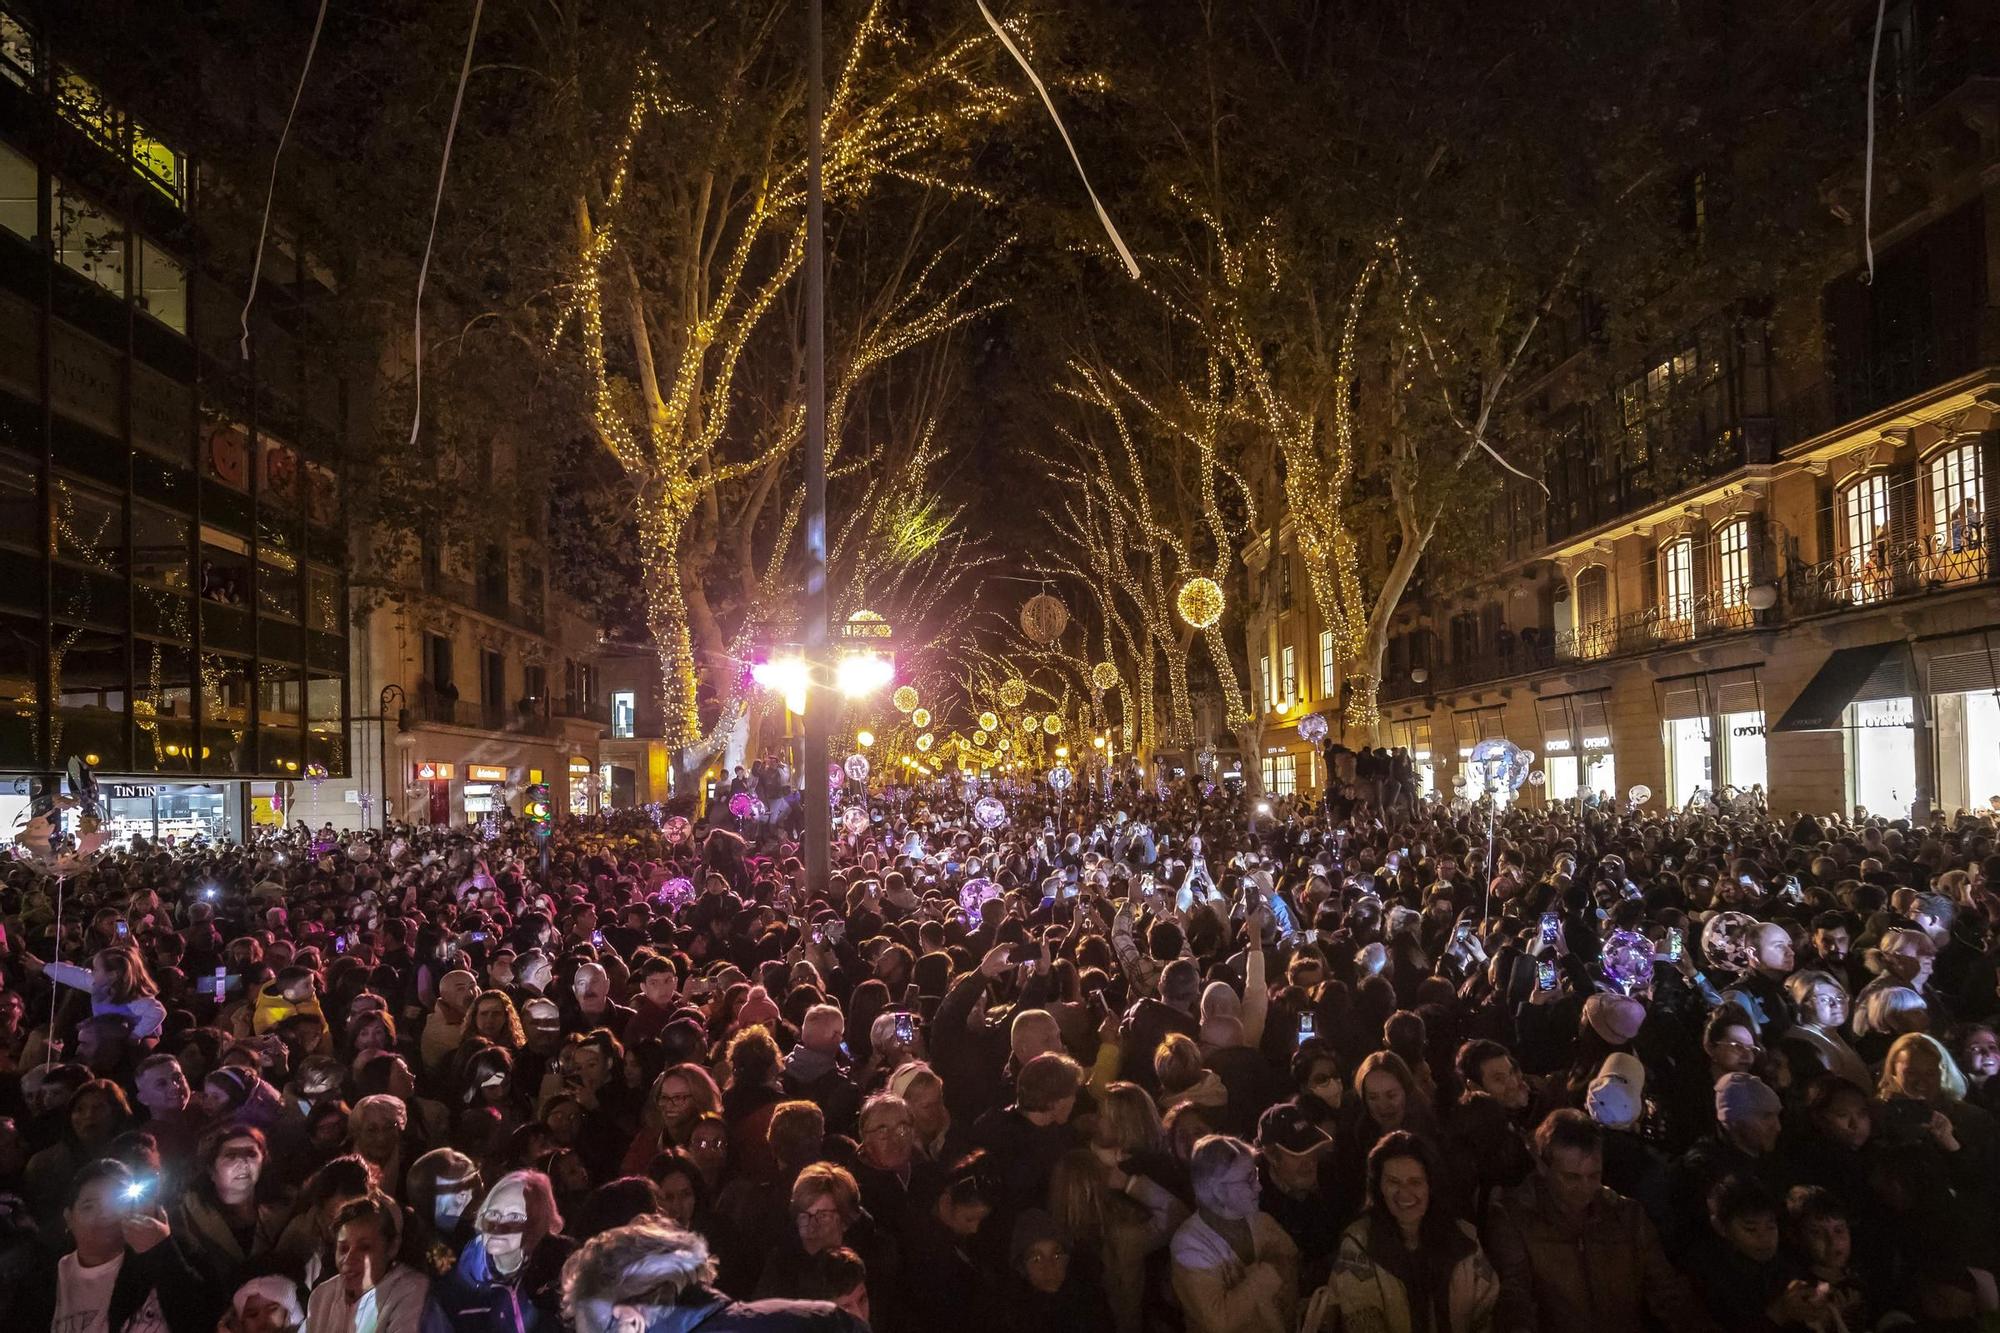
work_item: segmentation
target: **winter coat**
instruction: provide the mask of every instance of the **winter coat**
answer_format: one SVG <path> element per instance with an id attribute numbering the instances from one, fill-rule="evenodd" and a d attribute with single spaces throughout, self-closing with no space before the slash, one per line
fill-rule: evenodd
<path id="1" fill-rule="evenodd" d="M 1325 1333 L 1334 1333 L 1334 1327 L 1346 1333 L 1409 1333 L 1414 1326 L 1409 1293 L 1403 1281 L 1376 1260 L 1371 1252 L 1373 1219 L 1365 1216 L 1346 1228 L 1327 1288 L 1338 1323 L 1321 1326 Z M 1452 1265 L 1446 1298 L 1449 1326 L 1438 1333 L 1483 1333 L 1492 1326 L 1492 1316 L 1500 1294 L 1499 1278 L 1474 1238 L 1472 1250 Z M 1469 1224 L 1461 1223 L 1469 1239 L 1475 1236 Z M 1300 1333 L 1321 1333 L 1316 1329 L 1302 1328 Z"/>
<path id="2" fill-rule="evenodd" d="M 1573 1224 L 1557 1215 L 1537 1178 L 1496 1200 L 1489 1217 L 1484 1244 L 1502 1284 L 1494 1325 L 1504 1333 L 1594 1333 L 1608 1329 L 1636 1329 L 1648 1326 L 1645 1315 L 1669 1333 L 1712 1333 L 1713 1325 L 1681 1275 L 1670 1265 L 1655 1228 L 1639 1204 L 1608 1189 L 1601 1190 L 1580 1221 Z"/>
<path id="3" fill-rule="evenodd" d="M 556 1333 L 561 1327 L 561 1277 L 563 1265 L 574 1247 L 568 1237 L 553 1235 L 543 1238 L 513 1282 L 505 1280 L 493 1267 L 483 1235 L 468 1241 L 452 1269 L 432 1284 L 422 1323 L 422 1333 Z"/>
<path id="4" fill-rule="evenodd" d="M 656 1314 L 647 1324 L 646 1333 L 745 1333 L 866 1333 L 866 1326 L 828 1302 L 776 1300 L 745 1302 L 733 1301 L 709 1287 L 697 1286 L 683 1293 L 675 1305 Z"/>

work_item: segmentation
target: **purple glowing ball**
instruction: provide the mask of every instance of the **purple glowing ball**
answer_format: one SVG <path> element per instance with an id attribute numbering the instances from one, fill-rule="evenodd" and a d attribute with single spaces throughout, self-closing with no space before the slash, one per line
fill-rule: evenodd
<path id="1" fill-rule="evenodd" d="M 685 907 L 695 899 L 697 891 L 692 881 L 685 877 L 673 877 L 664 881 L 652 897 L 654 901 L 675 910 Z"/>
<path id="2" fill-rule="evenodd" d="M 1006 805 L 996 797 L 988 796 L 981 799 L 974 804 L 972 812 L 974 820 L 983 828 L 990 831 L 1000 828 L 1007 820 Z"/>
<path id="3" fill-rule="evenodd" d="M 678 845 L 687 842 L 691 834 L 691 823 L 685 816 L 675 815 L 666 819 L 662 825 L 662 831 L 666 841 L 671 845 Z"/>
<path id="4" fill-rule="evenodd" d="M 992 880 L 984 878 L 975 878 L 966 882 L 959 891 L 958 900 L 961 908 L 969 914 L 976 914 L 983 903 L 1001 897 L 1001 890 Z"/>
<path id="5" fill-rule="evenodd" d="M 1649 983 L 1653 977 L 1654 951 L 1650 938 L 1633 930 L 1619 929 L 1612 932 L 1603 946 L 1602 963 L 1605 976 L 1628 995 Z"/>

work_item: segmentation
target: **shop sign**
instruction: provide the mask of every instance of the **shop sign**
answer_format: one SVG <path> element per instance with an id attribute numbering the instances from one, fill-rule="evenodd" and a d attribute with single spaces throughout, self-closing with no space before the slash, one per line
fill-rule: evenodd
<path id="1" fill-rule="evenodd" d="M 569 763 L 568 770 L 572 776 L 588 776 L 591 771 L 591 765 L 583 759 L 573 757 Z"/>
<path id="2" fill-rule="evenodd" d="M 478 782 L 506 782 L 510 771 L 504 766 L 469 764 L 467 768 L 467 780 Z"/>
<path id="3" fill-rule="evenodd" d="M 416 781 L 434 781 L 449 780 L 454 777 L 454 765 L 450 763 L 428 762 L 419 762 L 415 767 Z"/>
<path id="4" fill-rule="evenodd" d="M 1755 737 L 1767 735 L 1766 726 L 1761 724 L 1732 727 L 1732 735 L 1736 737 Z"/>
<path id="5" fill-rule="evenodd" d="M 122 800 L 149 800 L 164 794 L 165 789 L 157 784 L 100 783 L 101 792 L 107 799 Z"/>

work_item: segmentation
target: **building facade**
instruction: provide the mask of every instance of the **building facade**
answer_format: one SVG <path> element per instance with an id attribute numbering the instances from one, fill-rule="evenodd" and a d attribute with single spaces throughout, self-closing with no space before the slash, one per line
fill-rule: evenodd
<path id="1" fill-rule="evenodd" d="M 342 462 L 349 427 L 347 385 L 338 368 L 313 355 L 315 322 L 339 280 L 296 235 L 273 234 L 246 359 L 238 347 L 247 276 L 210 245 L 205 220 L 232 192 L 184 152 L 165 122 L 174 112 L 128 100 L 25 8 L 0 7 L 0 505 L 0 816 L 12 822 L 74 756 L 101 776 L 115 835 L 241 837 L 258 794 L 309 774 L 349 772 L 347 589 Z"/>
<path id="2" fill-rule="evenodd" d="M 1406 603 L 1399 611 L 1382 689 L 1387 742 L 1408 747 L 1439 782 L 1481 741 L 1502 736 L 1538 752 L 1546 784 L 1528 798 L 1623 797 L 1643 785 L 1655 809 L 1734 792 L 1761 794 L 1775 812 L 1859 809 L 1892 815 L 1986 807 L 2000 797 L 2000 572 L 1991 555 L 2000 490 L 2000 193 L 1969 172 L 1961 187 L 1877 241 L 1874 283 L 1848 268 L 1772 313 L 1703 329 L 1622 380 L 1607 403 L 1574 402 L 1559 419 L 1543 538 L 1532 554 L 1461 590 Z M 1811 328 L 1821 353 L 1783 374 L 1771 345 L 1781 328 Z"/>

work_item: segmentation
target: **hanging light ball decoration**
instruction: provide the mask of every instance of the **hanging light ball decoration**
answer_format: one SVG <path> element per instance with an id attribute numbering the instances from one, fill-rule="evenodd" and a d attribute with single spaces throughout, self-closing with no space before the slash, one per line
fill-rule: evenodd
<path id="1" fill-rule="evenodd" d="M 1226 605 L 1223 589 L 1215 580 L 1205 577 L 1195 577 L 1184 583 L 1177 594 L 1176 607 L 1183 621 L 1194 629 L 1202 630 L 1212 627 L 1220 620 Z"/>
<path id="2" fill-rule="evenodd" d="M 850 835 L 858 836 L 868 829 L 870 821 L 868 812 L 858 805 L 851 805 L 842 813 L 842 826 Z"/>
<path id="3" fill-rule="evenodd" d="M 1300 739 L 1311 745 L 1318 745 L 1324 741 L 1328 732 L 1328 723 L 1323 713 L 1308 713 L 1298 721 L 1297 729 Z"/>
<path id="4" fill-rule="evenodd" d="M 838 791 L 844 784 L 846 775 L 843 767 L 839 763 L 829 761 L 828 768 L 828 785 L 830 791 Z"/>
<path id="5" fill-rule="evenodd" d="M 1197 765 L 1200 771 L 1205 774 L 1211 774 L 1217 769 L 1219 756 L 1213 744 L 1206 744 L 1197 752 L 1196 759 Z"/>
<path id="6" fill-rule="evenodd" d="M 1529 785 L 1538 788 L 1545 786 L 1547 779 L 1544 770 L 1536 769 L 1531 772 L 1528 779 Z"/>
<path id="7" fill-rule="evenodd" d="M 655 902 L 673 909 L 681 909 L 693 902 L 696 896 L 696 888 L 692 881 L 685 877 L 673 877 L 664 881 L 652 897 Z"/>
<path id="8" fill-rule="evenodd" d="M 1476 744 L 1469 758 L 1469 769 L 1480 779 L 1480 790 L 1486 794 L 1517 791 L 1526 781 L 1530 766 L 1526 752 L 1506 739 L 1490 738 Z"/>
<path id="9" fill-rule="evenodd" d="M 1046 592 L 1040 592 L 1025 603 L 1020 611 L 1019 623 L 1024 634 L 1034 643 L 1044 646 L 1054 643 L 1066 629 L 1070 619 L 1066 605 L 1058 598 Z"/>
<path id="10" fill-rule="evenodd" d="M 986 796 L 975 802 L 972 811 L 974 820 L 983 828 L 990 831 L 1000 828 L 1007 821 L 1007 812 L 1004 803 L 996 797 Z"/>
<path id="11" fill-rule="evenodd" d="M 688 818 L 682 815 L 675 815 L 667 818 L 662 825 L 663 836 L 668 844 L 677 846 L 687 843 L 690 837 L 692 825 Z"/>
<path id="12" fill-rule="evenodd" d="M 1001 897 L 1001 890 L 992 880 L 984 878 L 975 878 L 967 881 L 961 888 L 958 895 L 959 906 L 968 914 L 976 914 L 983 903 Z"/>
<path id="13" fill-rule="evenodd" d="M 1048 783 L 1051 789 L 1059 793 L 1067 791 L 1072 784 L 1073 778 L 1073 773 L 1067 766 L 1059 765 L 1049 770 L 1047 777 Z"/>
<path id="14" fill-rule="evenodd" d="M 1062 720 L 1058 714 L 1048 713 L 1042 720 L 1041 726 L 1044 733 L 1050 736 L 1057 736 L 1061 734 L 1063 729 Z"/>
<path id="15" fill-rule="evenodd" d="M 988 737 L 988 733 L 984 730 L 976 730 L 973 734 L 972 738 L 974 745 L 983 747 L 987 743 Z"/>
<path id="16" fill-rule="evenodd" d="M 1017 709 L 1023 705 L 1027 697 L 1027 687 L 1025 682 L 1019 678 L 1010 678 L 999 687 L 998 698 L 1002 706 L 1009 709 Z"/>
<path id="17" fill-rule="evenodd" d="M 857 752 L 850 755 L 845 761 L 844 765 L 847 776 L 857 782 L 865 782 L 870 772 L 870 764 L 868 759 L 863 755 Z"/>
<path id="18" fill-rule="evenodd" d="M 997 730 L 999 725 L 998 715 L 990 711 L 981 713 L 978 720 L 980 730 L 990 733 Z"/>
<path id="19" fill-rule="evenodd" d="M 918 736 L 915 743 L 917 749 L 921 752 L 928 752 L 933 748 L 934 740 L 932 733 L 926 732 Z"/>
<path id="20" fill-rule="evenodd" d="M 1091 682 L 1099 691 L 1107 691 L 1117 688 L 1120 683 L 1119 671 L 1115 663 L 1107 660 L 1096 664 L 1091 671 Z"/>
<path id="21" fill-rule="evenodd" d="M 1636 784 L 1628 789 L 1627 796 L 1630 805 L 1635 809 L 1644 805 L 1650 800 L 1653 794 L 1650 788 L 1642 784 Z"/>
<path id="22" fill-rule="evenodd" d="M 904 685 L 897 688 L 891 696 L 892 705 L 900 712 L 909 713 L 916 708 L 919 702 L 919 694 L 913 686 Z"/>
<path id="23" fill-rule="evenodd" d="M 1011 742 L 1008 738 L 1002 737 L 996 742 L 996 749 L 1003 753 L 1008 752 L 1011 748 Z"/>
<path id="24" fill-rule="evenodd" d="M 739 792 L 732 795 L 728 803 L 728 809 L 733 816 L 739 819 L 750 818 L 753 808 L 758 803 L 757 798 L 746 792 Z"/>
<path id="25" fill-rule="evenodd" d="M 928 728 L 931 724 L 932 716 L 929 710 L 924 708 L 916 708 L 911 715 L 911 724 L 920 729 Z"/>

